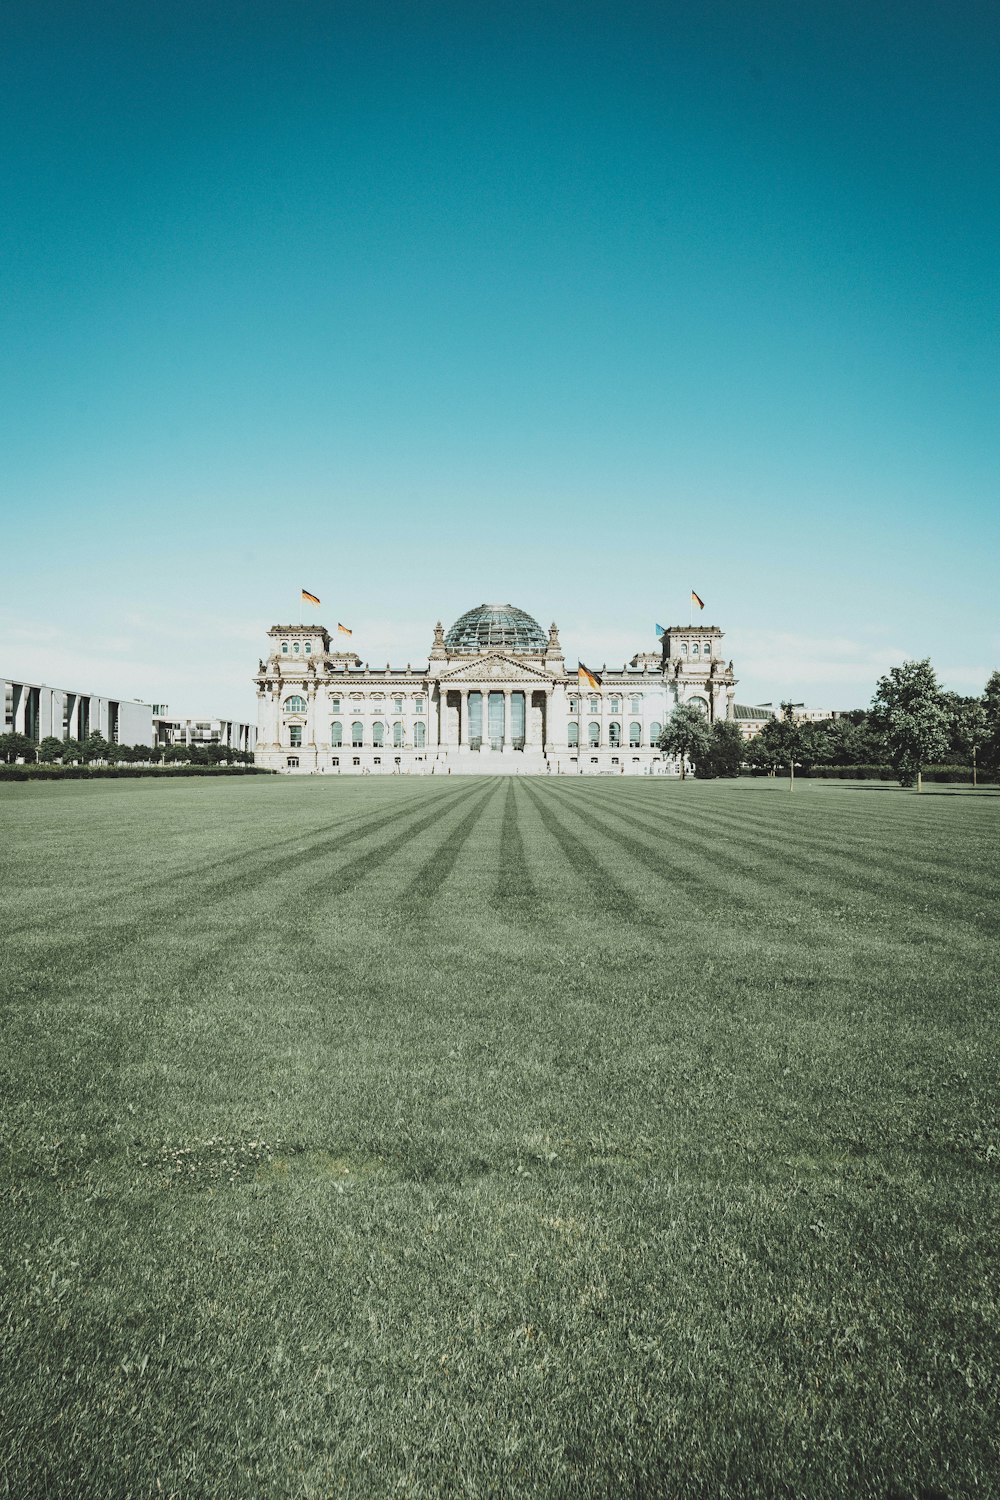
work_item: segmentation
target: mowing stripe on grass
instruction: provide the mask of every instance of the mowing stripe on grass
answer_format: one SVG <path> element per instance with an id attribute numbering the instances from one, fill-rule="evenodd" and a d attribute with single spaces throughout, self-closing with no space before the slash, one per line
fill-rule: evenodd
<path id="1" fill-rule="evenodd" d="M 913 901 L 908 922 L 908 939 L 916 933 L 943 945 L 962 948 L 968 935 L 949 919 L 955 916 L 979 926 L 985 936 L 993 936 L 994 926 L 989 896 L 983 892 L 983 911 L 970 913 L 968 888 L 952 894 L 943 883 L 940 871 L 935 871 L 935 882 L 927 879 L 927 863 L 898 858 L 871 874 L 850 853 L 840 854 L 828 848 L 809 854 L 806 847 L 815 849 L 810 826 L 800 828 L 800 838 L 768 828 L 764 837 L 735 818 L 711 820 L 697 816 L 690 809 L 688 818 L 654 814 L 657 823 L 669 837 L 669 848 L 685 847 L 704 861 L 708 850 L 713 865 L 721 871 L 730 870 L 746 887 L 750 907 L 759 908 L 777 889 L 799 903 L 807 897 L 822 903 L 834 887 L 849 890 L 853 902 L 860 891 L 877 902 L 872 911 L 896 924 L 896 942 L 906 941 L 898 931 L 898 911 L 887 903 L 900 891 L 913 893 L 920 883 L 934 891 L 935 906 L 949 905 L 953 910 L 924 920 Z M 648 823 L 602 797 L 601 814 L 655 837 Z M 763 857 L 768 860 L 768 881 L 763 885 L 759 876 Z M 844 925 L 838 919 L 831 930 L 841 936 Z"/>
<path id="2" fill-rule="evenodd" d="M 488 805 L 498 792 L 500 784 L 499 779 L 493 779 L 483 795 L 460 822 L 447 835 L 443 843 L 438 846 L 419 867 L 402 894 L 402 902 L 426 905 L 433 900 L 454 867 L 464 846 Z"/>
<path id="3" fill-rule="evenodd" d="M 507 786 L 500 837 L 499 866 L 494 892 L 502 914 L 510 921 L 522 922 L 531 915 L 536 900 L 535 889 L 526 857 L 520 825 L 525 813 L 524 802 L 517 789 L 517 784 L 512 777 Z"/>
<path id="4" fill-rule="evenodd" d="M 268 862 L 262 853 L 245 857 L 256 862 L 254 871 L 241 871 L 231 880 L 194 890 L 183 888 L 184 908 L 144 909 L 141 915 L 125 917 L 116 912 L 105 919 L 102 911 L 96 924 L 80 937 L 57 932 L 34 935 L 51 978 L 49 988 L 64 985 L 64 975 L 72 970 L 77 981 L 89 971 L 106 971 L 109 954 L 139 952 L 158 923 L 178 923 L 196 929 L 208 913 L 223 909 L 226 903 L 237 899 L 245 909 L 249 895 L 266 893 L 282 875 L 295 872 L 298 898 L 315 893 L 327 896 L 344 892 L 361 881 L 366 872 L 383 863 L 415 836 L 476 794 L 476 786 L 433 795 L 433 807 L 396 838 L 341 865 L 333 876 L 325 872 L 303 880 L 302 868 L 330 859 L 346 847 L 371 837 L 427 808 L 427 799 L 418 800 L 412 811 L 379 816 L 335 841 L 328 838 L 309 846 L 300 854 L 284 854 Z M 233 934 L 212 944 L 212 963 L 216 969 L 247 942 L 239 922 Z M 188 968 L 195 974 L 203 968 L 207 957 L 195 947 L 189 962 L 175 965 L 179 983 Z M 39 994 L 40 975 L 36 964 L 25 976 L 31 987 L 11 994 Z M 246 909 L 233 914 L 244 924 L 254 915 Z M 177 895 L 177 880 L 166 889 Z"/>
<path id="5" fill-rule="evenodd" d="M 553 792 L 546 783 L 545 790 L 525 784 L 524 790 L 544 826 L 554 839 L 604 915 L 631 925 L 647 925 L 655 920 L 654 915 L 644 909 L 631 892 L 602 864 L 588 845 L 574 835 L 548 804 Z"/>

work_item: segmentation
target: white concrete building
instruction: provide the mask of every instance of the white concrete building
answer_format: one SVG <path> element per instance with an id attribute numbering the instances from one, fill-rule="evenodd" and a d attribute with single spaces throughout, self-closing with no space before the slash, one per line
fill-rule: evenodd
<path id="1" fill-rule="evenodd" d="M 200 747 L 215 745 L 252 754 L 256 744 L 257 727 L 247 722 L 199 718 L 180 718 L 170 715 L 168 705 L 153 705 L 152 723 L 154 739 L 150 742 L 155 746 L 180 745 Z"/>
<path id="2" fill-rule="evenodd" d="M 3 733 L 18 732 L 37 742 L 46 737 L 83 739 L 92 733 L 99 733 L 111 744 L 152 744 L 152 710 L 150 705 L 138 701 L 115 699 L 94 693 L 23 682 L 8 677 L 3 680 L 4 696 L 4 714 Z"/>
<path id="3" fill-rule="evenodd" d="M 598 686 L 581 685 L 577 668 L 567 669 L 555 624 L 546 633 L 531 616 L 511 605 L 482 604 L 462 615 L 446 633 L 439 622 L 426 665 L 378 668 L 363 663 L 355 653 L 332 650 L 329 632 L 321 626 L 289 625 L 270 629 L 271 654 L 260 662 L 256 681 L 259 713 L 255 763 L 272 769 L 301 774 L 475 773 L 642 774 L 676 772 L 677 764 L 658 749 L 663 724 L 679 703 L 695 704 L 710 721 L 733 716 L 736 680 L 721 654 L 722 631 L 713 626 L 678 626 L 666 631 L 658 651 L 637 654 L 623 667 L 589 666 Z"/>
<path id="4" fill-rule="evenodd" d="M 82 740 L 92 733 L 99 733 L 111 744 L 161 746 L 172 744 L 202 746 L 213 744 L 252 753 L 256 738 L 256 726 L 249 723 L 217 719 L 180 719 L 170 715 L 168 706 L 111 698 L 98 694 L 23 682 L 9 677 L 3 679 L 4 709 L 3 732 L 19 732 L 37 743 L 47 737 Z"/>

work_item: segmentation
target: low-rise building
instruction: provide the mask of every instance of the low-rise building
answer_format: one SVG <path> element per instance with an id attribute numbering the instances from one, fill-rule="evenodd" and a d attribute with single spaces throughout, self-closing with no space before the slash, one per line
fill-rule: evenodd
<path id="1" fill-rule="evenodd" d="M 256 726 L 246 722 L 200 718 L 178 718 L 170 715 L 168 706 L 110 697 L 101 694 L 25 682 L 9 677 L 3 678 L 4 712 L 2 732 L 17 732 L 38 743 L 45 738 L 82 740 L 97 732 L 110 744 L 152 746 L 182 745 L 197 746 L 217 745 L 252 754 L 256 739 Z"/>

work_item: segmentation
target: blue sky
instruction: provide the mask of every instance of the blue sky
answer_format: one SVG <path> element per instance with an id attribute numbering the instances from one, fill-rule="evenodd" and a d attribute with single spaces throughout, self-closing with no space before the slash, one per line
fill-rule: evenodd
<path id="1" fill-rule="evenodd" d="M 877 675 L 906 657 L 930 656 L 947 686 L 976 692 L 1000 661 L 997 614 L 1000 15 L 993 3 L 670 3 L 221 3 L 68 4 L 10 0 L 0 12 L 1 236 L 0 476 L 3 510 L 0 669 L 16 676 L 167 702 L 180 711 L 253 715 L 251 676 L 271 623 L 299 617 L 302 586 L 322 596 L 321 621 L 351 624 L 359 654 L 375 662 L 425 659 L 433 626 L 484 600 L 508 600 L 559 626 L 567 654 L 599 665 L 654 647 L 653 624 L 686 620 L 691 587 L 723 630 L 747 700 L 790 697 L 836 708 L 868 703 Z"/>

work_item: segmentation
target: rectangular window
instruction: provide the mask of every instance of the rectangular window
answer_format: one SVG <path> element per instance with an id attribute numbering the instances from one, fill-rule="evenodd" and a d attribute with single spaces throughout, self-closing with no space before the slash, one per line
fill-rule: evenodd
<path id="1" fill-rule="evenodd" d="M 331 764 L 336 767 L 339 767 L 339 757 L 332 757 Z"/>
<path id="2" fill-rule="evenodd" d="M 341 700 L 339 696 L 331 698 L 330 702 L 331 712 L 337 714 L 341 713 Z"/>
<path id="3" fill-rule="evenodd" d="M 403 701 L 402 697 L 393 697 L 393 712 L 400 713 L 403 711 Z"/>
<path id="4" fill-rule="evenodd" d="M 415 697 L 414 703 L 415 713 L 424 713 L 424 698 L 419 695 Z"/>
<path id="5" fill-rule="evenodd" d="M 302 744 L 302 725 L 292 725 L 290 728 L 290 744 L 295 747 L 300 747 Z"/>

